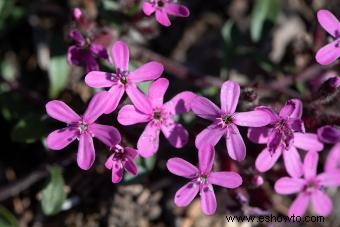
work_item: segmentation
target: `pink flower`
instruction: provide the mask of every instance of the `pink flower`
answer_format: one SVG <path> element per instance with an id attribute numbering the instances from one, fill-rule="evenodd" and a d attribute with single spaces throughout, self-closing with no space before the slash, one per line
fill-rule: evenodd
<path id="1" fill-rule="evenodd" d="M 318 51 L 315 56 L 316 60 L 319 64 L 326 65 L 330 64 L 336 60 L 340 55 L 340 24 L 338 20 L 330 11 L 326 10 L 319 10 L 317 13 L 317 17 L 320 24 L 334 39 L 335 40 L 318 50 Z"/>
<path id="2" fill-rule="evenodd" d="M 187 142 L 188 138 L 188 133 L 184 127 L 180 124 L 176 123 L 173 119 L 175 115 L 190 111 L 190 102 L 196 96 L 191 92 L 182 92 L 178 94 L 168 102 L 163 103 L 163 98 L 169 84 L 168 80 L 164 78 L 160 78 L 150 85 L 147 96 L 141 92 L 137 92 L 130 96 L 131 100 L 134 105 L 126 105 L 122 107 L 118 114 L 118 122 L 124 125 L 132 125 L 138 123 L 148 122 L 147 126 L 138 140 L 137 147 L 139 154 L 144 157 L 150 157 L 158 150 L 159 142 L 159 135 L 161 131 L 173 147 L 179 148 L 183 147 Z"/>
<path id="3" fill-rule="evenodd" d="M 318 129 L 318 131 L 317 131 L 319 139 L 325 143 L 335 144 L 334 145 L 329 152 L 325 164 L 325 171 L 340 169 L 340 128 L 335 126 L 326 125 Z"/>
<path id="4" fill-rule="evenodd" d="M 67 56 L 67 60 L 69 64 L 78 65 L 83 66 L 81 65 L 86 65 L 86 71 L 88 72 L 99 69 L 99 66 L 96 60 L 100 58 L 104 59 L 108 59 L 108 54 L 105 46 L 97 42 L 86 39 L 84 37 L 78 30 L 71 30 L 69 33 L 69 37 L 76 43 L 68 48 Z"/>
<path id="5" fill-rule="evenodd" d="M 149 16 L 155 13 L 157 21 L 164 26 L 169 26 L 172 24 L 171 23 L 168 16 L 169 15 L 180 17 L 188 17 L 190 14 L 188 8 L 182 5 L 175 3 L 174 0 L 146 0 L 143 5 L 143 10 L 146 15 Z"/>
<path id="6" fill-rule="evenodd" d="M 119 183 L 123 177 L 124 169 L 128 172 L 133 175 L 137 175 L 137 167 L 134 161 L 137 155 L 137 151 L 135 149 L 128 147 L 123 147 L 117 144 L 120 142 L 117 143 L 109 149 L 113 152 L 107 160 L 105 164 L 105 167 L 112 170 L 112 182 L 115 183 Z"/>
<path id="7" fill-rule="evenodd" d="M 56 100 L 51 101 L 46 104 L 46 110 L 48 115 L 53 118 L 67 124 L 67 127 L 56 130 L 49 134 L 47 138 L 47 147 L 53 150 L 61 150 L 67 146 L 77 138 L 79 142 L 77 157 L 77 162 L 79 167 L 85 170 L 89 169 L 92 165 L 95 159 L 95 151 L 92 137 L 95 137 L 108 146 L 116 141 L 120 141 L 120 135 L 117 129 L 111 126 L 103 125 L 94 123 L 99 116 L 103 114 L 103 110 L 106 104 L 105 93 L 107 92 L 102 92 L 95 95 L 90 102 L 83 116 L 77 114 L 67 105 L 64 102 Z"/>
<path id="8" fill-rule="evenodd" d="M 96 88 L 110 87 L 108 92 L 109 96 L 108 107 L 103 113 L 110 114 L 118 105 L 125 91 L 131 100 L 137 94 L 135 93 L 140 93 L 136 85 L 139 82 L 154 80 L 160 77 L 163 72 L 164 68 L 160 63 L 153 61 L 145 64 L 141 66 L 135 70 L 130 72 L 128 69 L 129 61 L 129 51 L 128 47 L 125 43 L 121 41 L 117 41 L 112 48 L 112 55 L 114 64 L 116 69 L 116 73 L 111 73 L 99 71 L 93 71 L 88 73 L 85 78 L 85 81 L 88 86 Z"/>
<path id="9" fill-rule="evenodd" d="M 287 171 L 292 177 L 299 177 L 303 174 L 300 165 L 301 159 L 299 154 L 297 148 L 309 151 L 321 151 L 323 148 L 323 144 L 318 139 L 316 134 L 310 133 L 304 133 L 304 126 L 301 119 L 302 113 L 302 104 L 300 100 L 292 99 L 287 101 L 286 105 L 281 110 L 279 114 L 275 113 L 271 108 L 265 107 L 258 107 L 258 108 L 268 112 L 271 116 L 272 121 L 269 126 L 258 128 L 250 128 L 248 131 L 248 137 L 252 142 L 262 144 L 267 144 L 267 146 L 258 156 L 255 163 L 257 171 L 265 172 L 272 168 L 279 158 L 283 153 L 284 164 Z"/>
<path id="10" fill-rule="evenodd" d="M 221 102 L 221 110 L 216 105 L 206 98 L 199 96 L 192 101 L 192 111 L 198 116 L 213 121 L 213 123 L 197 135 L 195 143 L 198 149 L 202 146 L 208 143 L 214 146 L 216 145 L 223 135 L 225 135 L 226 143 L 229 155 L 232 159 L 240 161 L 245 159 L 246 153 L 246 147 L 237 127 L 237 126 L 260 127 L 270 123 L 270 116 L 264 111 L 258 110 L 246 112 L 235 112 L 238 103 L 240 92 L 240 86 L 235 82 L 231 81 L 227 81 L 222 85 L 220 98 Z"/>
<path id="11" fill-rule="evenodd" d="M 316 175 L 317 170 L 318 158 L 318 152 L 311 151 L 306 154 L 302 168 L 304 174 L 304 178 L 298 178 L 284 177 L 279 179 L 275 184 L 275 190 L 277 193 L 285 195 L 290 194 L 299 193 L 297 197 L 289 208 L 288 215 L 303 216 L 307 208 L 310 200 L 312 204 L 315 212 L 319 215 L 326 216 L 330 214 L 332 210 L 332 201 L 325 192 L 325 188 L 333 186 L 340 186 L 340 170 L 332 171 L 327 171 L 320 174 Z"/>
<path id="12" fill-rule="evenodd" d="M 175 204 L 180 207 L 188 206 L 198 193 L 200 193 L 202 212 L 207 215 L 211 215 L 215 213 L 217 205 L 215 194 L 212 184 L 221 186 L 227 188 L 238 188 L 242 183 L 242 178 L 237 172 L 213 172 L 212 169 L 214 161 L 214 154 L 215 152 L 213 146 L 207 145 L 208 146 L 201 147 L 198 153 L 199 159 L 199 163 L 198 168 L 190 163 L 180 158 L 172 158 L 167 161 L 167 167 L 170 172 L 176 175 L 187 178 L 191 181 L 186 184 L 177 191 L 174 200 Z"/>

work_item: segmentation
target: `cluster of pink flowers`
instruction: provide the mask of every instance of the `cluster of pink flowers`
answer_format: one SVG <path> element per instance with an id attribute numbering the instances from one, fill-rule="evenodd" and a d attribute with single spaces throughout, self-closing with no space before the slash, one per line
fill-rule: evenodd
<path id="1" fill-rule="evenodd" d="M 248 137 L 251 142 L 267 145 L 255 160 L 256 169 L 260 172 L 265 172 L 272 168 L 282 154 L 285 168 L 290 177 L 283 177 L 276 182 L 275 189 L 278 194 L 300 193 L 289 209 L 289 214 L 301 215 L 305 212 L 310 199 L 316 212 L 321 215 L 329 215 L 332 209 L 332 204 L 324 189 L 327 187 L 340 185 L 340 129 L 335 126 L 325 126 L 320 128 L 317 134 L 306 132 L 302 118 L 303 105 L 301 100 L 295 99 L 288 100 L 278 113 L 269 106 L 259 106 L 250 111 L 244 112 L 236 112 L 240 94 L 240 85 L 230 79 L 222 84 L 220 95 L 220 108 L 206 98 L 187 91 L 179 93 L 165 103 L 164 96 L 169 84 L 167 79 L 161 77 L 165 67 L 160 63 L 153 60 L 133 70 L 129 70 L 129 47 L 122 41 L 118 41 L 113 44 L 110 57 L 105 47 L 85 39 L 79 30 L 71 30 L 70 36 L 76 44 L 69 48 L 69 62 L 75 65 L 85 61 L 87 72 L 84 83 L 93 88 L 108 89 L 95 94 L 83 115 L 79 115 L 62 101 L 54 100 L 47 103 L 46 110 L 49 116 L 68 125 L 64 128 L 54 131 L 48 135 L 47 145 L 50 149 L 57 150 L 63 149 L 75 140 L 79 140 L 77 162 L 80 168 L 86 170 L 90 169 L 96 159 L 93 136 L 107 146 L 110 154 L 105 164 L 106 168 L 112 171 L 112 182 L 117 183 L 121 181 L 125 170 L 135 176 L 138 170 L 135 160 L 138 155 L 144 158 L 148 158 L 158 152 L 160 131 L 174 148 L 181 148 L 187 144 L 189 133 L 184 126 L 175 121 L 175 116 L 192 111 L 196 116 L 212 121 L 210 125 L 196 136 L 195 144 L 198 151 L 198 167 L 180 158 L 175 157 L 168 160 L 167 167 L 171 173 L 189 179 L 189 182 L 177 191 L 174 201 L 176 205 L 181 207 L 189 205 L 199 192 L 202 212 L 208 215 L 214 214 L 217 206 L 213 185 L 217 185 L 227 188 L 238 188 L 242 183 L 242 178 L 237 172 L 213 171 L 216 144 L 225 136 L 226 151 L 232 160 L 241 161 L 246 158 L 246 146 L 237 126 L 248 127 Z M 95 123 L 102 114 L 110 114 L 116 110 L 125 92 L 132 104 L 125 105 L 119 110 L 117 120 L 123 126 L 145 123 L 145 128 L 138 140 L 137 149 L 122 146 L 120 132 L 112 126 Z M 319 51 L 316 57 L 319 63 L 327 64 L 335 60 L 339 54 L 339 23 L 335 17 L 327 11 L 322 10 L 318 12 L 319 22 L 336 40 Z M 186 17 L 190 11 L 185 7 L 168 0 L 147 0 L 143 6 L 143 10 L 148 16 L 155 12 L 157 21 L 165 26 L 171 25 L 167 14 Z M 318 154 L 324 147 L 323 143 L 330 143 L 334 144 L 327 159 L 324 172 L 316 176 Z M 98 57 L 107 60 L 116 67 L 114 73 L 100 71 L 95 59 Z M 83 27 L 91 26 L 79 9 L 74 9 L 74 18 Z M 149 80 L 151 84 L 146 94 L 139 89 L 138 84 Z M 307 151 L 303 163 L 299 149 Z"/>

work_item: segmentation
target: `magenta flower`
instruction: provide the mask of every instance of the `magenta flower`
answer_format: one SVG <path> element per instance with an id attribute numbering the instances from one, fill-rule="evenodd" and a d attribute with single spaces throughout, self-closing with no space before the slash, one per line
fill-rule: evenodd
<path id="1" fill-rule="evenodd" d="M 99 71 L 93 71 L 88 73 L 85 78 L 85 81 L 88 86 L 96 88 L 110 87 L 108 92 L 110 97 L 108 103 L 108 109 L 104 113 L 108 114 L 112 112 L 118 105 L 125 91 L 131 100 L 132 98 L 140 93 L 136 85 L 138 82 L 149 81 L 154 80 L 160 77 L 163 72 L 164 68 L 160 63 L 153 61 L 145 64 L 141 66 L 135 70 L 130 72 L 128 69 L 129 61 L 129 51 L 128 47 L 125 43 L 121 41 L 117 41 L 112 48 L 112 55 L 114 64 L 116 69 L 116 73 L 110 73 Z"/>
<path id="2" fill-rule="evenodd" d="M 143 5 L 143 10 L 146 15 L 149 16 L 155 13 L 156 19 L 161 25 L 166 26 L 170 26 L 171 24 L 168 15 L 170 15 L 178 17 L 187 17 L 191 14 L 190 13 L 188 8 L 182 5 L 178 4 L 173 0 L 146 0 Z"/>
<path id="3" fill-rule="evenodd" d="M 246 112 L 235 112 L 238 103 L 240 92 L 240 86 L 235 82 L 231 81 L 227 81 L 222 85 L 220 98 L 221 102 L 221 110 L 216 105 L 206 98 L 199 96 L 192 101 L 192 111 L 198 116 L 213 121 L 213 123 L 197 135 L 195 143 L 198 149 L 202 146 L 208 143 L 214 146 L 216 145 L 223 135 L 225 135 L 227 149 L 230 157 L 235 160 L 239 161 L 244 160 L 246 153 L 246 147 L 237 127 L 237 126 L 259 127 L 267 125 L 271 120 L 269 115 L 265 111 L 257 110 Z"/>
<path id="4" fill-rule="evenodd" d="M 332 201 L 325 192 L 325 188 L 333 186 L 340 186 L 340 170 L 328 171 L 322 173 L 316 176 L 318 160 L 318 152 L 311 151 L 306 154 L 302 168 L 304 175 L 304 179 L 300 178 L 296 178 L 286 177 L 280 178 L 275 184 L 275 190 L 277 193 L 285 195 L 290 194 L 299 193 L 297 197 L 289 208 L 288 215 L 303 216 L 307 208 L 310 200 L 315 212 L 319 215 L 326 216 L 330 214 L 332 210 Z"/>
<path id="5" fill-rule="evenodd" d="M 67 55 L 67 60 L 69 64 L 78 65 L 80 66 L 85 65 L 86 67 L 87 72 L 100 69 L 96 59 L 102 58 L 103 59 L 108 59 L 107 49 L 101 44 L 93 41 L 89 39 L 85 39 L 83 35 L 77 30 L 71 30 L 69 33 L 69 37 L 73 40 L 75 44 L 69 47 Z"/>
<path id="6" fill-rule="evenodd" d="M 109 149 L 113 152 L 107 160 L 105 164 L 105 167 L 112 170 L 112 182 L 115 183 L 119 183 L 123 177 L 124 169 L 128 172 L 133 175 L 137 175 L 137 167 L 134 161 L 137 155 L 137 151 L 135 149 L 128 147 L 123 147 L 117 144 L 120 142 L 117 143 Z"/>
<path id="7" fill-rule="evenodd" d="M 187 178 L 191 181 L 186 184 L 177 191 L 174 200 L 175 204 L 180 207 L 184 207 L 188 206 L 198 193 L 200 193 L 202 212 L 207 215 L 211 215 L 215 213 L 217 205 L 216 198 L 212 184 L 217 185 L 227 188 L 238 188 L 242 183 L 242 178 L 237 172 L 214 172 L 212 171 L 214 160 L 214 154 L 215 152 L 213 146 L 207 145 L 208 146 L 201 147 L 198 153 L 199 161 L 198 168 L 190 163 L 180 158 L 172 158 L 167 161 L 167 167 L 170 172 L 176 175 Z"/>
<path id="8" fill-rule="evenodd" d="M 120 135 L 117 129 L 111 126 L 103 125 L 94 123 L 99 116 L 103 114 L 103 110 L 106 106 L 105 92 L 102 92 L 95 95 L 90 102 L 83 116 L 77 114 L 67 105 L 64 102 L 56 100 L 51 101 L 46 104 L 46 110 L 48 115 L 53 118 L 67 124 L 67 127 L 56 130 L 49 134 L 47 138 L 47 147 L 53 150 L 61 150 L 67 146 L 77 138 L 79 142 L 77 157 L 78 166 L 82 169 L 86 170 L 91 167 L 95 159 L 95 151 L 92 137 L 95 137 L 108 146 L 113 143 L 120 140 Z"/>
<path id="9" fill-rule="evenodd" d="M 300 100 L 294 99 L 290 99 L 281 110 L 279 114 L 275 113 L 271 108 L 265 107 L 258 107 L 258 108 L 268 112 L 271 116 L 272 121 L 268 126 L 259 128 L 250 128 L 248 131 L 248 137 L 252 142 L 262 144 L 267 144 L 267 146 L 258 156 L 255 163 L 257 171 L 265 172 L 272 168 L 279 158 L 283 153 L 284 164 L 287 171 L 292 177 L 300 177 L 302 174 L 302 170 L 299 164 L 301 161 L 297 148 L 308 151 L 321 151 L 323 148 L 323 144 L 318 139 L 316 134 L 310 133 L 304 133 L 304 126 L 301 119 L 302 113 L 302 104 Z"/>
<path id="10" fill-rule="evenodd" d="M 337 169 L 339 170 L 340 168 L 340 128 L 333 126 L 326 125 L 318 129 L 317 133 L 319 138 L 322 142 L 327 143 L 334 144 L 334 145 L 329 152 L 325 164 L 325 171 L 329 171 Z"/>
<path id="11" fill-rule="evenodd" d="M 325 46 L 318 50 L 315 57 L 317 62 L 320 64 L 325 65 L 331 64 L 333 62 L 340 56 L 340 24 L 338 20 L 330 11 L 326 10 L 319 10 L 317 13 L 317 17 L 320 24 L 334 39 L 335 40 L 331 42 Z"/>
<path id="12" fill-rule="evenodd" d="M 168 80 L 164 78 L 160 78 L 150 85 L 147 96 L 141 92 L 137 92 L 131 97 L 131 100 L 134 105 L 126 105 L 122 107 L 118 114 L 118 122 L 123 125 L 131 125 L 139 123 L 149 122 L 139 139 L 137 144 L 137 148 L 140 155 L 146 158 L 151 156 L 157 152 L 159 145 L 159 135 L 161 131 L 173 147 L 179 148 L 183 147 L 187 142 L 188 138 L 188 133 L 184 127 L 180 124 L 175 122 L 172 118 L 176 115 L 190 111 L 190 102 L 196 96 L 191 92 L 186 91 L 178 94 L 169 101 L 163 104 L 163 98 L 169 84 Z"/>

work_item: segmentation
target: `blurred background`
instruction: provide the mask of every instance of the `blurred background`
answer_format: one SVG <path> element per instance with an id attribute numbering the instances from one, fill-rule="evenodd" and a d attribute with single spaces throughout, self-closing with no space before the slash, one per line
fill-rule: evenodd
<path id="1" fill-rule="evenodd" d="M 211 217 L 205 216 L 201 213 L 198 197 L 188 208 L 177 208 L 173 202 L 174 193 L 186 181 L 167 172 L 165 164 L 168 159 L 175 156 L 181 157 L 193 163 L 197 163 L 197 155 L 194 143 L 195 136 L 209 123 L 188 113 L 178 119 L 190 132 L 190 142 L 181 150 L 174 149 L 161 135 L 159 151 L 156 156 L 146 160 L 138 158 L 139 174 L 135 177 L 125 176 L 123 182 L 114 186 L 111 181 L 111 172 L 103 166 L 110 153 L 103 145 L 95 141 L 96 161 L 89 171 L 80 170 L 76 163 L 77 142 L 60 151 L 51 151 L 46 148 L 44 141 L 48 133 L 63 125 L 45 115 L 45 104 L 52 99 L 63 100 L 79 113 L 83 112 L 90 98 L 96 91 L 86 86 L 83 79 L 86 74 L 86 66 L 67 64 L 67 48 L 74 44 L 67 34 L 72 29 L 81 26 L 72 17 L 72 8 L 79 7 L 84 13 L 89 23 L 90 36 L 109 49 L 116 40 L 121 39 L 129 44 L 132 68 L 151 60 L 160 61 L 166 68 L 163 76 L 171 80 L 166 96 L 166 101 L 180 91 L 188 90 L 193 91 L 219 103 L 219 86 L 229 78 L 240 83 L 242 88 L 239 110 L 248 110 L 258 105 L 269 105 L 278 109 L 290 98 L 300 98 L 305 103 L 303 119 L 308 132 L 316 132 L 317 128 L 326 124 L 340 124 L 339 91 L 325 82 L 328 78 L 336 76 L 340 68 L 338 63 L 326 67 L 317 64 L 314 57 L 317 50 L 331 39 L 316 21 L 316 10 L 323 8 L 328 9 L 340 18 L 340 0 L 207 0 L 180 1 L 190 9 L 190 18 L 171 18 L 172 26 L 166 29 L 156 22 L 154 16 L 148 17 L 143 14 L 140 0 L 0 0 L 0 114 L 1 132 L 0 171 L 0 227 L 25 226 L 43 227 L 48 226 L 182 226 L 258 226 L 258 223 L 228 223 L 225 217 L 232 215 L 257 215 L 262 214 L 285 215 L 294 197 L 277 195 L 273 189 L 274 181 L 286 174 L 281 161 L 271 170 L 265 174 L 259 174 L 254 167 L 254 161 L 263 146 L 251 143 L 246 137 L 246 130 L 241 130 L 247 146 L 247 159 L 240 163 L 232 162 L 226 154 L 224 140 L 217 145 L 216 169 L 238 171 L 244 178 L 243 186 L 233 191 L 215 187 L 218 204 L 217 213 Z M 117 110 L 113 114 L 102 116 L 99 122 L 113 125 L 119 129 L 126 144 L 134 147 L 145 125 L 122 127 L 116 120 Z M 333 200 L 333 214 L 322 223 L 293 223 L 289 226 L 340 226 L 340 192 L 332 189 L 329 193 Z M 113 66 L 102 59 L 98 59 L 99 66 L 102 71 L 114 72 Z M 329 149 L 327 145 L 321 155 L 320 169 Z M 259 226 L 281 226 L 282 223 L 263 223 Z M 144 83 L 139 86 L 145 91 L 150 83 Z M 118 108 L 129 102 L 124 95 L 124 100 Z"/>

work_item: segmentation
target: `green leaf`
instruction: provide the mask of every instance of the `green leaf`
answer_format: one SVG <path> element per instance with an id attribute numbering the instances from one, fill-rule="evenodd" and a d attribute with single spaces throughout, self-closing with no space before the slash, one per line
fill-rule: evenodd
<path id="1" fill-rule="evenodd" d="M 147 93 L 149 88 L 152 82 L 148 81 L 146 82 L 142 82 L 138 84 L 138 86 L 146 95 Z"/>
<path id="2" fill-rule="evenodd" d="M 18 227 L 19 225 L 19 224 L 15 216 L 8 210 L 5 207 L 1 206 L 0 207 L 0 226 L 3 227 Z"/>
<path id="3" fill-rule="evenodd" d="M 40 115 L 33 113 L 29 113 L 21 119 L 17 123 L 12 130 L 11 135 L 12 140 L 16 142 L 18 142 L 31 143 L 41 139 L 47 133 L 47 129 L 46 125 L 42 120 Z"/>
<path id="4" fill-rule="evenodd" d="M 263 28 L 266 21 L 270 22 L 275 23 L 277 17 L 279 12 L 280 7 L 279 2 L 278 0 L 256 0 L 255 5 L 252 11 L 251 18 L 251 22 L 250 29 L 251 37 L 254 42 L 256 42 L 260 40 Z"/>
<path id="5" fill-rule="evenodd" d="M 52 167 L 50 170 L 50 180 L 48 184 L 42 193 L 42 199 L 41 201 L 42 209 L 45 215 L 52 215 L 56 214 L 61 211 L 62 206 L 66 198 L 66 195 L 64 189 L 64 182 L 60 167 Z"/>
<path id="6" fill-rule="evenodd" d="M 48 73 L 50 82 L 49 93 L 50 98 L 54 98 L 58 96 L 60 92 L 61 91 L 66 87 L 68 80 L 69 73 L 70 67 L 67 63 L 66 58 L 66 56 L 52 56 L 50 60 Z"/>

